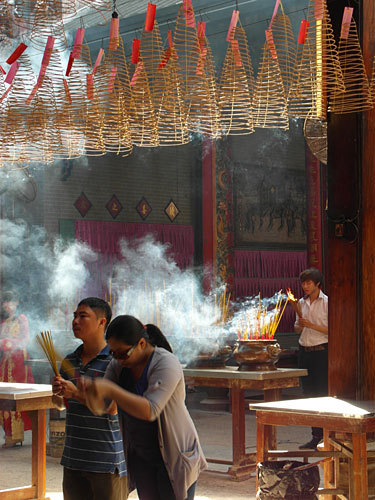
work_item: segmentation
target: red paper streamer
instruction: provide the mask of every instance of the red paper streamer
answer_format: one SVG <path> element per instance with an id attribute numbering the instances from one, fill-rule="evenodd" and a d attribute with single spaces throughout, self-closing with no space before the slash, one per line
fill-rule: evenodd
<path id="1" fill-rule="evenodd" d="M 155 15 L 156 9 L 156 5 L 151 3 L 148 3 L 145 25 L 144 30 L 147 31 L 152 31 L 154 26 Z"/>
<path id="2" fill-rule="evenodd" d="M 239 11 L 237 10 L 233 10 L 232 15 L 227 35 L 226 40 L 229 41 L 233 38 L 233 31 L 237 24 L 239 16 Z"/>
<path id="3" fill-rule="evenodd" d="M 15 50 L 11 55 L 6 61 L 6 63 L 10 65 L 14 63 L 26 49 L 27 47 L 28 46 L 23 43 L 21 43 Z"/>
<path id="4" fill-rule="evenodd" d="M 270 23 L 269 27 L 268 29 L 270 30 L 272 26 L 274 19 L 277 13 L 280 2 L 280 0 L 276 0 L 276 1 L 272 17 Z"/>
<path id="5" fill-rule="evenodd" d="M 266 30 L 265 31 L 266 37 L 271 55 L 273 59 L 277 59 L 277 55 L 276 48 L 274 43 L 272 31 L 268 29 Z"/>
<path id="6" fill-rule="evenodd" d="M 71 71 L 71 70 L 74 60 L 72 52 L 69 57 L 68 63 L 66 71 L 66 76 L 69 76 Z"/>
<path id="7" fill-rule="evenodd" d="M 117 67 L 113 65 L 109 81 L 108 88 L 108 92 L 111 93 L 113 89 L 114 84 L 117 73 Z"/>
<path id="8" fill-rule="evenodd" d="M 64 77 L 63 81 L 66 98 L 68 99 L 69 104 L 72 104 L 72 101 L 70 92 L 69 88 L 68 83 Z"/>
<path id="9" fill-rule="evenodd" d="M 198 20 L 197 33 L 199 38 L 205 37 L 206 23 L 207 22 L 199 21 Z"/>
<path id="10" fill-rule="evenodd" d="M 345 7 L 343 15 L 342 23 L 341 28 L 340 38 L 345 39 L 347 39 L 349 35 L 350 27 L 351 22 L 354 8 L 350 7 Z"/>
<path id="11" fill-rule="evenodd" d="M 137 81 L 140 74 L 143 68 L 143 62 L 141 61 L 138 63 L 132 78 L 129 85 L 134 86 Z"/>
<path id="12" fill-rule="evenodd" d="M 119 18 L 117 17 L 112 17 L 111 19 L 110 30 L 109 49 L 112 50 L 116 50 L 119 44 Z"/>
<path id="13" fill-rule="evenodd" d="M 72 52 L 73 58 L 77 59 L 78 58 L 80 57 L 83 39 L 84 37 L 85 29 L 83 28 L 78 28 L 76 34 L 75 40 Z"/>
<path id="14" fill-rule="evenodd" d="M 231 41 L 232 50 L 234 58 L 234 59 L 236 66 L 241 67 L 242 65 L 242 61 L 239 47 L 239 43 L 238 40 L 234 39 L 232 40 Z"/>
<path id="15" fill-rule="evenodd" d="M 299 34 L 298 37 L 298 44 L 304 44 L 308 31 L 309 25 L 309 21 L 305 20 L 307 19 L 302 19 L 301 21 Z"/>
<path id="16" fill-rule="evenodd" d="M 17 72 L 20 65 L 16 60 L 11 66 L 5 79 L 5 83 L 11 84 Z"/>
<path id="17" fill-rule="evenodd" d="M 139 62 L 140 46 L 140 40 L 138 39 L 133 39 L 132 52 L 132 62 L 133 64 L 137 64 Z"/>
<path id="18" fill-rule="evenodd" d="M 165 51 L 162 59 L 158 67 L 158 70 L 163 69 L 169 60 L 171 56 L 171 53 L 172 51 L 170 47 L 168 47 Z"/>
<path id="19" fill-rule="evenodd" d="M 194 12 L 191 0 L 183 0 L 183 4 L 185 16 L 186 26 L 194 28 L 196 27 L 195 20 Z"/>
<path id="20" fill-rule="evenodd" d="M 87 99 L 92 100 L 94 96 L 94 90 L 93 79 L 93 75 L 91 74 L 87 74 L 86 77 L 86 91 Z"/>
<path id="21" fill-rule="evenodd" d="M 173 46 L 172 31 L 170 30 L 168 30 L 168 39 L 169 47 L 172 48 Z"/>
<path id="22" fill-rule="evenodd" d="M 102 57 L 104 53 L 104 52 L 103 48 L 101 48 L 98 53 L 92 72 L 92 74 L 95 74 L 97 68 L 100 64 Z"/>
<path id="23" fill-rule="evenodd" d="M 3 75 L 7 74 L 6 73 L 6 72 L 2 67 L 0 64 L 0 70 Z"/>

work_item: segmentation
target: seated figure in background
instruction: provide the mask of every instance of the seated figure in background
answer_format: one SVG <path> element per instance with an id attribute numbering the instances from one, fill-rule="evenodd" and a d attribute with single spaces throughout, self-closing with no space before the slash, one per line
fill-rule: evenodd
<path id="1" fill-rule="evenodd" d="M 26 349 L 29 339 L 29 327 L 26 315 L 18 313 L 19 299 L 16 293 L 11 291 L 7 291 L 2 294 L 1 318 L 0 329 L 0 382 L 34 383 L 31 368 L 24 364 L 28 356 Z M 4 429 L 5 439 L 4 448 L 13 447 L 24 442 L 24 430 L 31 430 L 32 426 L 31 421 L 26 412 L 0 411 L 0 423 Z"/>

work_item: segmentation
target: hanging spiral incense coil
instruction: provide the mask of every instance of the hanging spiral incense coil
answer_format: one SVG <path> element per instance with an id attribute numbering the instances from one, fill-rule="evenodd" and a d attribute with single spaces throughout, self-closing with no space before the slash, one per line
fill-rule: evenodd
<path id="1" fill-rule="evenodd" d="M 161 100 L 166 88 L 165 74 L 163 71 L 159 71 L 159 66 L 161 63 L 164 54 L 163 45 L 157 21 L 155 21 L 152 31 L 143 30 L 140 45 L 140 56 L 143 62 L 148 77 L 148 81 L 155 112 L 158 110 Z"/>
<path id="2" fill-rule="evenodd" d="M 130 111 L 130 128 L 133 144 L 142 147 L 149 147 L 158 146 L 159 142 L 156 116 L 154 112 L 154 108 L 148 83 L 148 78 L 141 59 L 140 59 L 137 66 L 131 81 L 132 94 L 133 98 L 133 107 Z"/>
<path id="3" fill-rule="evenodd" d="M 187 122 L 186 109 L 184 101 L 182 78 L 180 74 L 174 49 L 172 49 L 171 55 L 165 66 L 159 69 L 159 72 L 163 72 L 162 78 L 166 83 L 165 88 L 157 113 L 157 124 L 160 146 L 170 146 L 184 144 L 188 143 L 190 139 L 187 127 Z"/>
<path id="4" fill-rule="evenodd" d="M 187 121 L 189 130 L 206 135 L 213 138 L 217 138 L 221 135 L 220 118 L 220 113 L 217 99 L 216 78 L 212 54 L 207 38 L 204 36 L 200 38 L 200 54 L 194 76 L 192 76 L 190 90 L 185 97 L 188 104 L 188 112 Z"/>
<path id="5" fill-rule="evenodd" d="M 367 73 L 365 68 L 356 25 L 354 18 L 352 18 L 350 23 L 347 37 L 340 36 L 338 51 L 345 87 L 345 92 L 333 92 L 328 110 L 334 113 L 349 113 L 362 111 L 373 108 L 373 106 Z"/>
<path id="6" fill-rule="evenodd" d="M 30 37 L 33 47 L 37 50 L 44 50 L 48 36 L 52 36 L 55 38 L 54 49 L 62 51 L 66 50 L 67 44 L 63 20 L 64 11 L 61 2 L 47 0 L 39 0 L 36 4 L 35 9 L 33 13 L 34 19 L 31 31 Z"/>
<path id="7" fill-rule="evenodd" d="M 289 17 L 283 13 L 281 14 L 277 14 L 273 20 L 271 29 L 279 66 L 286 95 L 288 95 L 288 93 L 295 75 L 296 59 L 296 46 L 291 24 Z"/>
<path id="8" fill-rule="evenodd" d="M 14 34 L 13 26 L 13 22 L 10 9 L 7 0 L 0 0 L 0 38 L 3 45 L 6 40 L 12 41 Z"/>
<path id="9" fill-rule="evenodd" d="M 375 56 L 374 56 L 372 65 L 372 69 L 370 83 L 370 94 L 372 101 L 373 105 L 375 105 Z"/>
<path id="10" fill-rule="evenodd" d="M 242 27 L 236 27 L 233 31 L 233 40 L 230 40 L 228 46 L 221 73 L 219 84 L 218 99 L 220 111 L 221 128 L 225 135 L 238 135 L 249 134 L 254 132 L 252 112 L 252 95 L 254 84 L 253 72 L 245 33 Z"/>
<path id="11" fill-rule="evenodd" d="M 263 50 L 262 59 L 260 63 L 254 91 L 253 102 L 253 113 L 254 127 L 265 128 L 280 128 L 288 131 L 289 125 L 286 109 L 286 99 L 280 70 L 277 57 L 274 57 L 273 49 L 266 40 Z"/>
<path id="12" fill-rule="evenodd" d="M 180 67 L 184 89 L 184 95 L 187 96 L 191 93 L 195 80 L 195 75 L 200 53 L 197 32 L 195 24 L 194 15 L 192 8 L 187 14 L 184 3 L 179 9 L 176 21 L 173 43 L 178 56 L 178 63 Z"/>
<path id="13" fill-rule="evenodd" d="M 308 19 L 309 25 L 305 41 L 300 52 L 300 58 L 297 62 L 296 80 L 292 84 L 288 105 L 289 115 L 322 119 L 326 119 L 327 107 L 327 101 L 333 93 L 343 92 L 345 88 L 343 76 L 330 18 L 326 4 L 326 0 L 309 0 Z M 312 107 L 306 111 L 307 106 L 298 106 L 298 96 L 308 100 L 308 95 L 312 96 Z M 300 114 L 304 110 L 306 114 Z"/>

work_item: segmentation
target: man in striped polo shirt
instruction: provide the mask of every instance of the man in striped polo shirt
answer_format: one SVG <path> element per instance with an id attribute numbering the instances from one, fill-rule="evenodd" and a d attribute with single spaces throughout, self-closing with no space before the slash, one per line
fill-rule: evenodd
<path id="1" fill-rule="evenodd" d="M 66 438 L 61 463 L 64 467 L 63 480 L 64 500 L 127 500 L 127 480 L 122 438 L 119 426 L 116 406 L 113 404 L 106 414 L 99 416 L 93 414 L 87 407 L 77 386 L 77 382 L 80 377 L 103 377 L 107 366 L 112 358 L 105 340 L 105 332 L 112 315 L 111 309 L 107 302 L 95 297 L 89 297 L 79 302 L 72 324 L 74 335 L 83 342 L 75 351 L 67 355 L 61 365 L 60 376 L 54 377 L 53 382 L 54 403 L 60 408 L 66 407 Z"/>

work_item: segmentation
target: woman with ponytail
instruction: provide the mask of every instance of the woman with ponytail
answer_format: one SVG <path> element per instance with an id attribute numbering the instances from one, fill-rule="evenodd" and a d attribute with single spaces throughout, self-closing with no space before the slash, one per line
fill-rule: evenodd
<path id="1" fill-rule="evenodd" d="M 94 412 L 101 413 L 109 400 L 115 401 L 118 405 L 128 469 L 128 479 L 130 490 L 136 486 L 139 500 L 193 500 L 198 476 L 207 466 L 194 424 L 185 405 L 185 384 L 181 365 L 174 355 L 166 338 L 155 325 L 144 325 L 133 316 L 123 315 L 115 318 L 108 327 L 106 337 L 114 359 L 108 367 L 104 378 L 83 381 L 82 387 L 85 392 L 87 403 Z"/>

